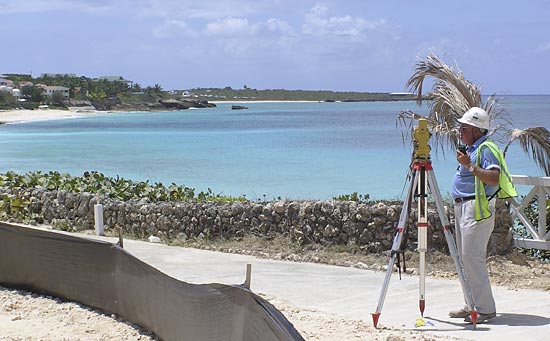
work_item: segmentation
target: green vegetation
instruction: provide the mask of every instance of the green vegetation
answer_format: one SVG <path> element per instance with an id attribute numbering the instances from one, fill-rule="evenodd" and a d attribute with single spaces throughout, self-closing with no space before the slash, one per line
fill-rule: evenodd
<path id="1" fill-rule="evenodd" d="M 360 203 L 366 203 L 370 200 L 370 195 L 368 194 L 358 194 L 358 192 L 354 192 L 350 194 L 346 194 L 335 197 L 333 197 L 333 200 L 342 201 L 354 201 Z"/>
<path id="2" fill-rule="evenodd" d="M 151 202 L 211 201 L 224 202 L 247 201 L 242 197 L 233 197 L 216 194 L 210 189 L 205 192 L 196 193 L 194 189 L 172 183 L 168 188 L 161 183 L 137 182 L 118 177 L 114 178 L 108 177 L 98 172 L 85 172 L 83 176 L 74 176 L 53 171 L 45 173 L 39 171 L 20 174 L 10 171 L 0 175 L 0 187 L 22 190 L 27 190 L 35 188 L 49 190 L 65 190 L 73 192 L 83 192 L 103 194 L 113 199 L 124 201 L 146 198 Z M 2 208 L 21 206 L 21 202 L 11 198 L 9 204 L 5 199 Z"/>
<path id="3" fill-rule="evenodd" d="M 323 102 L 350 101 L 385 101 L 414 100 L 413 95 L 404 93 L 398 94 L 383 93 L 318 91 L 274 89 L 260 90 L 250 88 L 245 85 L 243 89 L 221 88 L 200 88 L 172 91 L 164 91 L 161 85 L 148 86 L 144 88 L 138 84 L 120 77 L 89 78 L 72 74 L 45 74 L 33 79 L 32 75 L 16 74 L 6 74 L 5 78 L 14 82 L 13 87 L 21 89 L 21 100 L 17 100 L 10 92 L 0 92 L 0 110 L 19 108 L 34 109 L 43 104 L 57 108 L 64 108 L 68 106 L 91 105 L 100 110 L 110 110 L 120 105 L 122 109 L 126 109 L 145 104 L 157 103 L 161 100 L 208 101 L 315 101 Z M 69 89 L 68 98 L 61 91 L 48 94 L 38 84 L 49 86 L 61 86 Z M 24 85 L 30 81 L 33 85 Z"/>
<path id="4" fill-rule="evenodd" d="M 0 195 L 0 220 L 7 220 L 12 219 L 26 223 L 44 223 L 41 214 L 33 213 L 31 189 L 42 189 L 50 191 L 63 190 L 75 193 L 87 192 L 88 193 L 105 195 L 110 198 L 123 201 L 140 200 L 147 199 L 149 203 L 164 202 L 195 202 L 199 201 L 210 202 L 243 202 L 247 200 L 243 197 L 233 197 L 216 194 L 210 189 L 205 192 L 195 193 L 194 189 L 172 183 L 169 187 L 165 187 L 162 183 L 149 184 L 149 182 L 135 182 L 118 177 L 114 178 L 107 177 L 97 172 L 85 172 L 83 176 L 73 176 L 53 171 L 43 173 L 39 171 L 20 174 L 10 171 L 0 175 L 0 187 L 11 190 Z M 83 230 L 83 226 L 72 226 L 66 221 L 55 221 L 51 223 L 55 228 L 73 232 Z"/>
<path id="5" fill-rule="evenodd" d="M 14 108 L 16 104 L 16 101 L 12 94 L 7 92 L 1 91 L 0 92 L 0 110 L 6 110 Z"/>
<path id="6" fill-rule="evenodd" d="M 161 99 L 170 98 L 170 94 L 163 91 L 161 86 L 157 84 L 143 88 L 139 84 L 125 80 L 121 77 L 112 79 L 95 79 L 73 75 L 44 75 L 34 78 L 29 75 L 13 74 L 6 74 L 6 79 L 13 81 L 16 88 L 20 88 L 23 100 L 18 102 L 10 92 L 0 92 L 0 109 L 4 110 L 17 108 L 36 109 L 39 105 L 44 104 L 57 108 L 64 108 L 71 105 L 92 105 L 99 109 L 107 109 L 114 104 L 124 102 L 132 103 L 139 102 L 154 103 Z M 39 83 L 48 86 L 61 86 L 69 89 L 69 98 L 65 97 L 62 92 L 55 92 L 50 96 L 45 94 L 44 89 L 38 86 Z M 21 82 L 32 82 L 32 86 L 23 86 Z"/>
<path id="7" fill-rule="evenodd" d="M 31 205 L 31 201 L 27 195 L 3 194 L 0 198 L 0 220 L 6 220 L 10 218 L 27 223 L 33 221 L 42 222 L 41 218 L 38 214 L 32 213 L 30 209 Z"/>
<path id="8" fill-rule="evenodd" d="M 391 95 L 387 93 L 351 92 L 318 91 L 298 90 L 272 89 L 260 90 L 249 88 L 245 86 L 243 89 L 232 89 L 231 87 L 219 88 L 198 88 L 186 90 L 189 93 L 196 95 L 201 99 L 223 101 L 246 101 L 275 100 L 298 101 L 381 101 L 412 100 L 412 95 L 400 94 L 402 95 Z"/>

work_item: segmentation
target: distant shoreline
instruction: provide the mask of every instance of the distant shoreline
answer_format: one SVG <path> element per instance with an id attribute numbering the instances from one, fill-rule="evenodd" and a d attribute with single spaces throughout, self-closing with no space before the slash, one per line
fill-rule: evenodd
<path id="1" fill-rule="evenodd" d="M 209 101 L 209 103 L 219 104 L 222 103 L 232 104 L 245 103 L 317 103 L 320 101 L 300 100 L 226 100 L 228 101 L 220 100 L 215 100 L 213 101 Z"/>
<path id="2" fill-rule="evenodd" d="M 89 116 L 100 113 L 106 113 L 101 111 L 76 111 L 53 109 L 38 109 L 36 110 L 14 110 L 0 111 L 0 124 L 7 124 L 31 122 L 52 120 L 57 119 L 65 119 Z"/>
<path id="3" fill-rule="evenodd" d="M 136 110 L 79 110 L 75 106 L 74 110 L 48 109 L 42 109 L 30 110 L 26 109 L 0 110 L 0 124 L 9 124 L 42 121 L 61 119 L 66 119 L 90 116 L 100 114 L 116 113 L 147 112 L 172 111 L 175 109 L 167 108 L 160 110 L 140 110 L 136 108 Z M 255 100 L 245 99 L 241 100 L 233 99 L 231 100 L 213 100 L 207 102 L 214 104 L 242 104 L 265 103 L 352 103 L 356 101 L 335 101 L 299 100 Z M 536 94 L 532 95 L 506 95 L 509 96 L 550 96 L 548 95 L 541 95 Z M 362 102 L 388 102 L 384 100 L 379 101 L 359 101 Z M 400 100 L 403 101 L 412 101 L 410 100 Z M 179 111 L 185 111 L 183 108 Z"/>
<path id="4" fill-rule="evenodd" d="M 16 109 L 14 110 L 0 110 L 0 124 L 11 124 L 62 119 L 67 119 L 110 113 L 117 113 L 142 112 L 138 110 L 110 110 L 106 111 L 96 110 L 85 110 L 81 111 L 77 110 L 45 109 L 37 109 L 33 110 L 23 109 L 22 110 Z M 244 103 L 248 104 L 255 103 L 316 103 L 319 101 L 295 100 L 229 100 L 227 101 L 209 101 L 209 103 L 218 104 L 224 103 L 229 104 L 235 104 Z M 166 109 L 160 111 L 173 111 L 173 109 L 166 108 Z M 155 112 L 160 110 L 152 110 L 150 111 L 143 111 L 146 112 Z"/>
<path id="5" fill-rule="evenodd" d="M 38 109 L 32 110 L 24 109 L 20 110 L 17 109 L 13 110 L 0 110 L 0 124 L 7 124 L 31 122 L 52 120 L 57 119 L 65 119 L 82 117 L 95 115 L 97 114 L 116 113 L 137 112 L 133 110 L 110 110 L 106 111 L 96 110 L 85 110 L 81 111 L 54 109 Z M 267 100 L 265 101 L 208 101 L 215 104 L 224 103 L 231 104 L 240 103 L 299 103 L 301 102 L 306 103 L 317 102 L 315 101 L 287 101 Z M 173 109 L 166 108 L 164 111 L 173 111 Z M 149 111 L 154 112 L 159 110 Z"/>

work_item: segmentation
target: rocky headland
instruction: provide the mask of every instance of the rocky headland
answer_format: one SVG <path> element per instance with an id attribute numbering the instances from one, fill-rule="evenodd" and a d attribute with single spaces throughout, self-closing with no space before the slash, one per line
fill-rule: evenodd
<path id="1" fill-rule="evenodd" d="M 114 99 L 100 104 L 96 103 L 92 104 L 97 110 L 104 111 L 154 111 L 177 110 L 183 110 L 193 108 L 207 108 L 216 107 L 216 104 L 203 100 L 188 100 L 186 99 L 182 100 L 172 99 L 160 99 L 155 102 L 125 102 L 118 99 Z"/>

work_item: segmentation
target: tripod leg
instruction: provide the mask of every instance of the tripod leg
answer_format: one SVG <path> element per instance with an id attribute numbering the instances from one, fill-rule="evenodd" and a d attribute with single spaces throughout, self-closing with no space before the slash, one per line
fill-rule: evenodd
<path id="1" fill-rule="evenodd" d="M 432 194 L 433 196 L 442 225 L 450 253 L 453 258 L 462 288 L 465 300 L 467 306 L 473 323 L 474 329 L 476 328 L 478 314 L 472 294 L 466 278 L 464 274 L 462 263 L 458 256 L 458 252 L 455 240 L 450 230 L 449 222 L 443 206 L 443 202 L 433 171 L 428 171 L 428 178 Z"/>
<path id="2" fill-rule="evenodd" d="M 425 267 L 425 256 L 427 249 L 427 231 L 428 227 L 427 208 L 427 200 L 428 184 L 426 168 L 425 166 L 421 166 L 419 171 L 420 173 L 420 178 L 418 184 L 418 216 L 417 220 L 418 234 L 419 269 L 419 307 L 422 317 L 425 309 L 425 278 L 426 274 Z"/>
<path id="3" fill-rule="evenodd" d="M 390 258 L 386 272 L 383 286 L 380 294 L 376 312 L 371 314 L 372 315 L 374 327 L 376 328 L 381 313 L 388 288 L 397 252 L 400 246 L 404 231 L 406 230 L 406 225 L 408 217 L 409 205 L 412 196 L 417 183 L 416 171 L 413 170 L 410 183 L 410 187 L 403 205 L 396 233 L 394 237 Z"/>

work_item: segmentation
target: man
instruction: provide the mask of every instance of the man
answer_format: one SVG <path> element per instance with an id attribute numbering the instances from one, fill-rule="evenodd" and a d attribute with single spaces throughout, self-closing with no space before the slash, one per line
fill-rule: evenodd
<path id="1" fill-rule="evenodd" d="M 494 227 L 495 217 L 495 196 L 502 198 L 517 196 L 501 151 L 487 136 L 489 128 L 489 116 L 482 108 L 474 107 L 464 113 L 460 120 L 460 139 L 469 148 L 464 152 L 457 150 L 456 158 L 460 165 L 453 179 L 451 194 L 456 204 L 454 209 L 457 245 L 459 257 L 464 267 L 464 273 L 470 289 L 478 314 L 478 323 L 483 323 L 496 316 L 496 308 L 486 266 L 486 254 L 488 242 Z M 472 322 L 466 305 L 463 309 L 449 312 L 449 316 L 455 318 L 465 318 L 465 322 Z"/>

